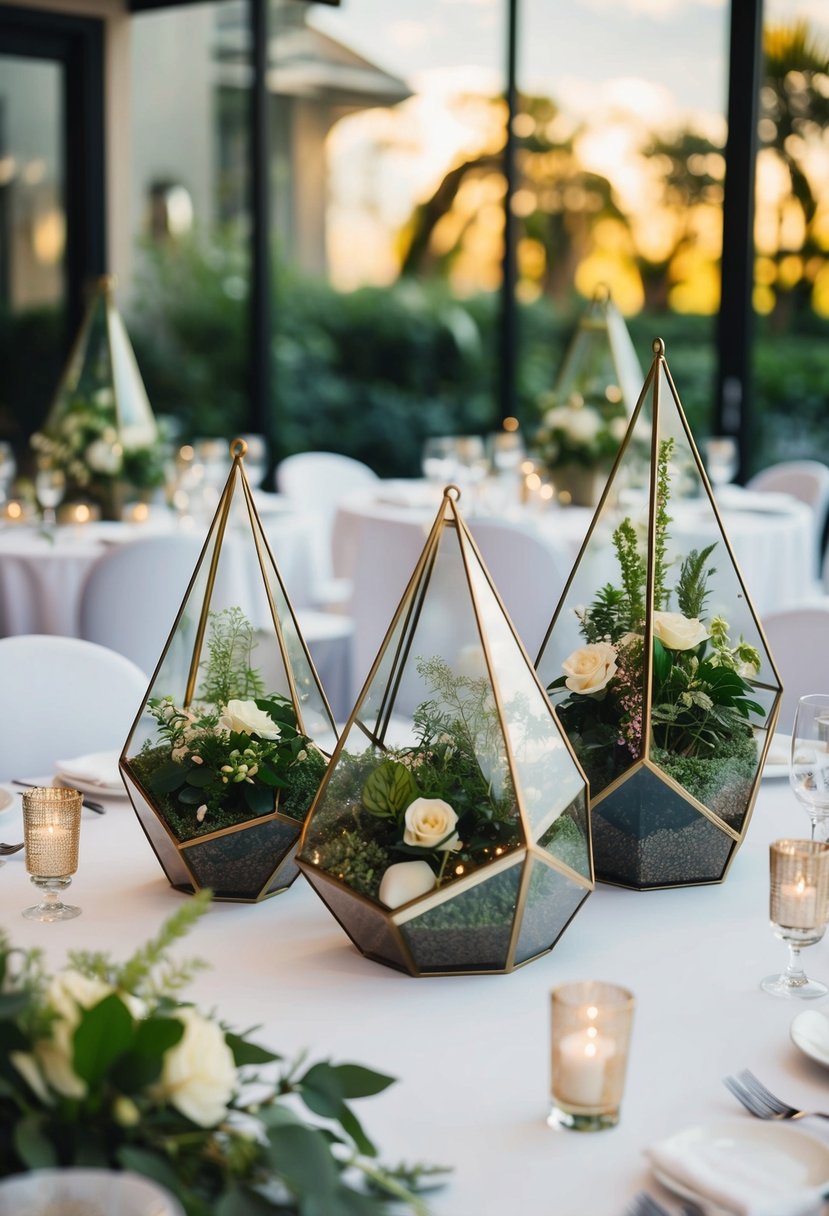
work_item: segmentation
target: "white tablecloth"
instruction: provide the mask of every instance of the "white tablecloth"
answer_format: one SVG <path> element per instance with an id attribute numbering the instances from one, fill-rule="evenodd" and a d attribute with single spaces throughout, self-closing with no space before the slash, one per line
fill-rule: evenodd
<path id="1" fill-rule="evenodd" d="M 552 953 L 508 976 L 451 977 L 415 980 L 361 958 L 301 877 L 289 892 L 261 905 L 216 905 L 181 946 L 182 957 L 201 956 L 213 965 L 192 985 L 192 996 L 241 1029 L 261 1023 L 258 1039 L 288 1056 L 307 1046 L 312 1056 L 367 1063 L 400 1079 L 386 1094 L 357 1103 L 358 1113 L 390 1162 L 424 1160 L 455 1165 L 453 1180 L 433 1201 L 434 1216 L 621 1216 L 634 1193 L 645 1185 L 670 1208 L 670 1198 L 650 1178 L 642 1150 L 653 1141 L 690 1124 L 727 1117 L 749 1118 L 722 1086 L 721 1077 L 747 1066 L 786 1100 L 826 1110 L 828 1072 L 799 1053 L 788 1040 L 789 1024 L 804 1005 L 773 998 L 759 991 L 758 980 L 785 964 L 785 948 L 768 930 L 768 842 L 783 835 L 806 835 L 807 821 L 784 780 L 765 783 L 744 845 L 723 885 L 640 893 L 602 886 L 590 897 Z M 79 870 L 66 898 L 84 908 L 76 921 L 50 925 L 27 922 L 18 913 L 34 899 L 20 853 L 0 868 L 2 923 L 16 945 L 44 947 L 50 965 L 61 963 L 68 948 L 106 949 L 121 957 L 151 934 L 182 898 L 170 889 L 126 801 L 113 801 L 105 818 L 84 812 Z M 626 1093 L 619 1127 L 593 1136 L 547 1129 L 549 988 L 561 982 L 592 978 L 621 983 L 633 989 L 637 1002 Z M 806 969 L 829 979 L 829 947 L 826 942 L 803 953 Z M 22 839 L 19 797 L 14 808 L 0 815 L 0 835 L 5 842 Z M 827 1125 L 813 1119 L 808 1130 L 829 1138 Z"/>
<path id="2" fill-rule="evenodd" d="M 81 525 L 61 525 L 50 533 L 32 526 L 15 524 L 0 531 L 0 636 L 39 633 L 67 636 L 80 636 L 80 601 L 85 580 L 93 564 L 113 545 L 123 545 L 157 532 L 168 532 L 176 526 L 172 515 L 163 514 L 143 524 L 104 522 Z M 317 571 L 315 566 L 313 522 L 300 514 L 282 513 L 263 516 L 263 526 L 295 608 L 306 607 L 313 602 Z M 252 561 L 251 572 L 258 579 L 258 567 Z"/>

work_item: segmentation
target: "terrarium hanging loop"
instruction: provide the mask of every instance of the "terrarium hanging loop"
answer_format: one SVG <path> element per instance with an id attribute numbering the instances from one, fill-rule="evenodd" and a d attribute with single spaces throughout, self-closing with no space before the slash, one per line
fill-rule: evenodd
<path id="1" fill-rule="evenodd" d="M 443 494 L 443 498 L 448 498 L 457 503 L 461 497 L 461 489 L 453 483 L 449 483 L 444 489 Z"/>
<path id="2" fill-rule="evenodd" d="M 655 356 L 665 358 L 665 349 L 666 351 L 664 340 L 658 336 L 653 340 L 652 349 Z"/>
<path id="3" fill-rule="evenodd" d="M 611 299 L 611 293 L 608 284 L 604 282 L 600 282 L 595 286 L 592 299 L 595 304 L 607 304 Z"/>
<path id="4" fill-rule="evenodd" d="M 229 448 L 230 455 L 235 460 L 241 460 L 247 454 L 248 446 L 245 440 L 239 437 L 231 441 Z"/>

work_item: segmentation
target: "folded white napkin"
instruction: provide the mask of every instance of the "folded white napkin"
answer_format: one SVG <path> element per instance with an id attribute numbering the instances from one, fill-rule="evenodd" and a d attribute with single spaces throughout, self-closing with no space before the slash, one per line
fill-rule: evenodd
<path id="1" fill-rule="evenodd" d="M 796 1131 L 775 1126 L 775 1131 L 783 1133 L 779 1142 L 734 1140 L 725 1135 L 694 1137 L 692 1129 L 651 1146 L 647 1151 L 655 1170 L 693 1194 L 704 1204 L 708 1203 L 736 1216 L 814 1216 L 821 1210 L 822 1193 L 829 1187 L 829 1177 L 821 1186 L 805 1182 L 806 1169 L 795 1153 L 789 1156 L 786 1151 L 786 1135 L 800 1135 Z"/>
<path id="2" fill-rule="evenodd" d="M 72 759 L 56 761 L 56 770 L 61 777 L 77 780 L 103 787 L 122 787 L 118 766 L 119 753 L 115 751 L 107 751 L 80 756 Z"/>

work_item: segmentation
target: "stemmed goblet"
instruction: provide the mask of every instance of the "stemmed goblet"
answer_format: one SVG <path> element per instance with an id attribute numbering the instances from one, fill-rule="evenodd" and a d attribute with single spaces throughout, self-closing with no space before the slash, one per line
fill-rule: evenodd
<path id="1" fill-rule="evenodd" d="M 799 699 L 792 732 L 789 777 L 791 786 L 798 800 L 806 809 L 810 817 L 812 828 L 811 836 L 813 840 L 825 840 L 829 818 L 829 694 L 809 694 Z"/>
<path id="2" fill-rule="evenodd" d="M 814 999 L 826 995 L 829 990 L 825 984 L 807 977 L 800 961 L 800 949 L 817 943 L 823 938 L 829 913 L 829 843 L 803 840 L 779 840 L 770 844 L 770 890 L 769 913 L 773 933 L 789 946 L 788 966 L 784 972 L 766 977 L 760 985 L 763 990 L 776 996 Z"/>
<path id="3" fill-rule="evenodd" d="M 35 480 L 35 493 L 43 512 L 43 523 L 48 526 L 53 526 L 57 523 L 56 509 L 62 500 L 65 492 L 66 484 L 63 470 L 51 465 L 46 465 L 38 468 Z"/>

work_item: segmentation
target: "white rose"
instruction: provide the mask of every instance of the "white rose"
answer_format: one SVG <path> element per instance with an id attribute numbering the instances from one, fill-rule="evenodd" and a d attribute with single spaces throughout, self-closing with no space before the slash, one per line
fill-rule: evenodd
<path id="1" fill-rule="evenodd" d="M 441 851 L 455 850 L 460 847 L 460 842 L 456 833 L 450 836 L 457 823 L 458 816 L 451 806 L 442 799 L 419 797 L 410 804 L 405 813 L 404 843 L 414 846 L 429 848 L 439 847 Z"/>
<path id="2" fill-rule="evenodd" d="M 115 404 L 114 393 L 111 387 L 102 387 L 95 391 L 92 396 L 93 401 L 98 405 L 104 407 L 108 407 Z"/>
<path id="3" fill-rule="evenodd" d="M 395 863 L 387 868 L 380 883 L 379 898 L 388 908 L 395 908 L 433 889 L 436 884 L 436 877 L 429 864 L 421 859 L 407 862 Z"/>
<path id="4" fill-rule="evenodd" d="M 601 422 L 597 414 L 592 410 L 581 408 L 570 411 L 569 418 L 566 427 L 569 438 L 578 443 L 587 444 L 595 439 L 601 427 Z"/>
<path id="5" fill-rule="evenodd" d="M 280 736 L 280 728 L 266 713 L 258 708 L 253 700 L 230 700 L 225 707 L 218 724 L 220 729 L 248 734 L 255 734 L 264 740 L 277 740 Z"/>
<path id="6" fill-rule="evenodd" d="M 66 1097 L 81 1098 L 86 1094 L 87 1084 L 76 1075 L 72 1067 L 74 1058 L 73 1036 L 79 1022 L 82 1010 L 91 1008 L 113 992 L 112 987 L 97 979 L 87 977 L 74 970 L 67 970 L 54 977 L 47 991 L 47 1002 L 57 1015 L 51 1026 L 50 1037 L 36 1042 L 34 1049 L 35 1058 L 44 1078 L 51 1088 Z"/>
<path id="7" fill-rule="evenodd" d="M 687 618 L 682 613 L 655 611 L 653 615 L 653 635 L 668 649 L 682 651 L 694 648 L 709 637 L 709 633 L 705 625 L 698 618 Z"/>
<path id="8" fill-rule="evenodd" d="M 628 428 L 629 420 L 625 417 L 618 417 L 611 420 L 608 427 L 609 432 L 612 438 L 617 442 L 621 442 L 624 438 Z"/>
<path id="9" fill-rule="evenodd" d="M 181 1008 L 174 1015 L 184 1024 L 184 1033 L 181 1039 L 164 1054 L 161 1077 L 150 1092 L 155 1099 L 168 1102 L 194 1123 L 202 1127 L 214 1127 L 224 1119 L 237 1082 L 237 1074 L 233 1055 L 219 1026 L 191 1008 Z"/>
<path id="10" fill-rule="evenodd" d="M 565 685 L 573 692 L 584 694 L 598 692 L 606 686 L 617 670 L 616 658 L 617 654 L 615 647 L 606 641 L 583 646 L 572 653 L 561 666 L 566 676 Z"/>
<path id="11" fill-rule="evenodd" d="M 92 442 L 86 449 L 85 460 L 89 467 L 95 472 L 108 475 L 116 475 L 121 471 L 123 460 L 123 450 L 119 443 L 109 443 L 102 438 Z"/>
<path id="12" fill-rule="evenodd" d="M 566 406 L 553 407 L 545 413 L 543 417 L 543 421 L 546 426 L 552 430 L 559 429 L 567 429 L 572 411 Z"/>

